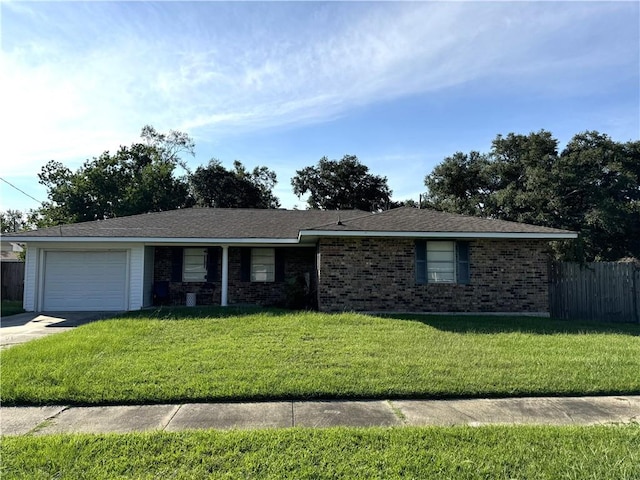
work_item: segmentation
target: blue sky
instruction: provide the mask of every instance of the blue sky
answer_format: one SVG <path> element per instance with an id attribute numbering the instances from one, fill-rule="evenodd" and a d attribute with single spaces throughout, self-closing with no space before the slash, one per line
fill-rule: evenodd
<path id="1" fill-rule="evenodd" d="M 279 182 L 275 192 L 284 207 L 304 207 L 305 201 L 294 196 L 289 182 L 296 170 L 314 164 L 324 155 L 336 160 L 353 153 L 375 174 L 387 176 L 395 200 L 415 198 L 424 190 L 424 178 L 441 160 L 457 151 L 488 151 L 495 135 L 550 130 L 563 145 L 577 132 L 596 129 L 620 141 L 640 139 L 640 7 L 638 2 L 199 2 L 1 2 L 0 13 L 2 47 L 0 176 L 39 200 L 46 200 L 46 189 L 37 182 L 37 173 L 48 160 L 55 159 L 75 170 L 87 159 L 138 140 L 141 127 L 149 123 L 161 131 L 172 129 L 188 132 L 196 141 L 196 157 L 188 161 L 193 168 L 215 157 L 229 168 L 237 158 L 250 168 L 264 164 L 277 172 Z M 38 203 L 2 182 L 0 186 L 0 210 L 37 208 Z"/>

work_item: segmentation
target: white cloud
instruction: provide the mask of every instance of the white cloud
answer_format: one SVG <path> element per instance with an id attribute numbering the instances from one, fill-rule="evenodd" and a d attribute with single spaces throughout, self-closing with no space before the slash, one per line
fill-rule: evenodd
<path id="1" fill-rule="evenodd" d="M 593 21 L 593 9 L 562 8 L 549 12 L 530 7 L 520 14 L 510 5 L 483 5 L 427 3 L 376 7 L 348 23 L 321 25 L 306 34 L 302 42 L 259 43 L 252 38 L 243 39 L 246 43 L 202 55 L 184 55 L 179 62 L 180 66 L 171 79 L 165 76 L 162 90 L 166 97 L 188 99 L 186 106 L 173 105 L 190 128 L 204 128 L 207 134 L 220 135 L 230 130 L 249 129 L 318 121 L 339 115 L 357 106 L 393 99 L 401 96 L 427 92 L 493 75 L 525 77 L 545 88 L 559 89 L 563 82 L 556 76 L 560 69 L 590 69 L 603 62 L 614 64 L 620 61 L 605 48 L 599 49 L 609 55 L 594 55 L 594 50 L 550 55 L 542 43 L 572 35 L 574 23 L 586 19 Z M 578 43 L 587 30 L 585 25 L 571 42 Z M 545 86 L 547 72 L 554 72 L 554 81 Z M 561 92 L 575 91 L 575 82 Z"/>
<path id="2" fill-rule="evenodd" d="M 150 122 L 160 130 L 178 128 L 210 141 L 233 132 L 328 120 L 357 107 L 412 94 L 428 92 L 494 75 L 520 76 L 547 89 L 542 80 L 548 71 L 556 75 L 548 87 L 562 91 L 559 71 L 568 68 L 593 68 L 602 62 L 617 63 L 626 61 L 632 45 L 613 52 L 604 44 L 593 50 L 578 50 L 602 15 L 616 8 L 608 5 L 483 3 L 317 4 L 262 4 L 254 11 L 249 4 L 238 6 L 213 2 L 196 8 L 223 19 L 211 25 L 209 18 L 185 13 L 193 4 L 151 4 L 113 4 L 128 11 L 101 18 L 92 8 L 108 11 L 110 3 L 99 6 L 66 4 L 64 16 L 49 20 L 34 4 L 25 15 L 58 24 L 50 39 L 25 33 L 16 46 L 2 51 L 2 130 L 7 139 L 2 157 L 13 159 L 2 167 L 6 174 L 35 170 L 50 158 L 78 160 L 135 140 L 141 126 Z M 76 49 L 68 48 L 73 39 L 71 32 L 78 32 Z M 550 49 L 566 40 L 567 51 Z M 24 7 L 12 7 L 11 15 L 20 15 Z M 292 8 L 299 17 L 287 17 L 286 8 Z M 243 22 L 249 26 L 237 32 Z M 228 14 L 228 28 L 223 28 Z"/>

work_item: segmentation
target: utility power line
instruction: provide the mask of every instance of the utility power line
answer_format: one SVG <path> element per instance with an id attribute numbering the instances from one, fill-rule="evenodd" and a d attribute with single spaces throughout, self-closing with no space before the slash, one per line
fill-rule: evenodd
<path id="1" fill-rule="evenodd" d="M 1 177 L 0 176 L 0 180 L 1 180 L 28 197 L 41 204 L 45 202 L 43 202 L 41 201 L 32 196 L 21 189 L 17 187 L 8 181 Z"/>

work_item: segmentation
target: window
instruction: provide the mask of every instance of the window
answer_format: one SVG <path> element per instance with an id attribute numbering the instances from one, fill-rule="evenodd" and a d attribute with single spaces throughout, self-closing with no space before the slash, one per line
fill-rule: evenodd
<path id="1" fill-rule="evenodd" d="M 275 282 L 275 252 L 273 248 L 251 248 L 251 273 L 250 280 L 253 282 Z"/>
<path id="2" fill-rule="evenodd" d="M 208 263 L 208 248 L 184 248 L 182 279 L 183 282 L 203 282 L 207 281 Z"/>
<path id="3" fill-rule="evenodd" d="M 283 282 L 285 275 L 285 262 L 284 249 L 280 248 L 259 248 L 245 247 L 240 249 L 240 281 L 245 282 Z"/>
<path id="4" fill-rule="evenodd" d="M 456 277 L 455 250 L 455 242 L 451 241 L 428 241 L 426 245 L 427 271 L 427 283 L 453 283 Z"/>
<path id="5" fill-rule="evenodd" d="M 416 262 L 416 283 L 420 284 L 431 283 L 447 283 L 470 284 L 469 242 L 465 241 L 439 240 L 416 240 L 415 244 Z"/>

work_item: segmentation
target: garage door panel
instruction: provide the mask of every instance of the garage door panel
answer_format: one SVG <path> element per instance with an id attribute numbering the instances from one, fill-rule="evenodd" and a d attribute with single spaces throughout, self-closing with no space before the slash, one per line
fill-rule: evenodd
<path id="1" fill-rule="evenodd" d="M 125 251 L 80 252 L 50 251 L 45 254 L 45 264 L 43 309 L 51 311 L 72 310 L 125 310 L 126 288 L 127 256 Z"/>

